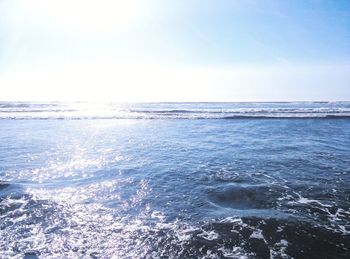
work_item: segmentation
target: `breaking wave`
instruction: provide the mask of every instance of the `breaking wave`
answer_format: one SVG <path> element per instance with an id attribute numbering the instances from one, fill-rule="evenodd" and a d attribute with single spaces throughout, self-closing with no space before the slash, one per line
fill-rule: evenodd
<path id="1" fill-rule="evenodd" d="M 329 119 L 350 118 L 350 103 L 346 102 L 339 102 L 325 103 L 321 102 L 281 103 L 136 103 L 132 104 L 110 103 L 24 103 L 2 102 L 0 105 L 0 119 L 238 119 L 253 118 L 257 119 L 276 118 L 280 119 L 301 118 L 325 118 Z"/>

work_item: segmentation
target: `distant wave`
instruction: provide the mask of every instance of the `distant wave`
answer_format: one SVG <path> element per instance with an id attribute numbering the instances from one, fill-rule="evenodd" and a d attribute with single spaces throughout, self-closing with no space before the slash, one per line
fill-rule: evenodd
<path id="1" fill-rule="evenodd" d="M 85 120 L 108 119 L 169 119 L 350 119 L 350 114 L 307 114 L 303 115 L 291 114 L 267 114 L 265 115 L 251 114 L 247 114 L 227 115 L 216 116 L 205 114 L 207 115 L 199 115 L 187 116 L 184 114 L 177 115 L 173 115 L 169 114 L 160 116 L 154 115 L 146 115 L 138 114 L 140 115 L 108 116 L 99 115 L 97 116 L 81 115 L 77 116 L 68 114 L 69 115 L 44 115 L 36 114 L 26 115 L 6 116 L 0 113 L 0 119 L 27 120 L 33 120 L 31 119 L 40 120 Z"/>
<path id="2" fill-rule="evenodd" d="M 324 102 L 284 103 L 159 103 L 111 104 L 72 103 L 24 103 L 0 102 L 0 119 L 246 119 L 250 118 L 259 119 L 290 119 L 294 118 L 299 119 L 309 118 L 326 119 L 341 119 L 350 118 L 350 102 Z"/>

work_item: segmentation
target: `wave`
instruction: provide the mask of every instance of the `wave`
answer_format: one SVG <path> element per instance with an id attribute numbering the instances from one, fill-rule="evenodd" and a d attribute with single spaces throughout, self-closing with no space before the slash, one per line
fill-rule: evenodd
<path id="1" fill-rule="evenodd" d="M 350 118 L 350 102 L 325 103 L 321 102 L 314 103 L 310 102 L 306 103 L 148 103 L 126 104 L 102 104 L 80 103 L 67 104 L 59 103 L 8 103 L 0 102 L 0 119 L 244 119 L 248 118 L 261 119 L 289 119 L 293 118 L 302 119 L 306 118 L 333 119 L 341 119 Z"/>
<path id="2" fill-rule="evenodd" d="M 222 120 L 247 119 L 350 119 L 350 115 L 321 115 L 317 116 L 313 115 L 301 116 L 285 116 L 281 115 L 271 116 L 244 115 L 222 116 L 218 117 L 208 116 L 195 116 L 191 117 L 185 116 L 35 116 L 0 116 L 0 120 L 54 120 L 109 120 L 113 119 L 120 120 L 126 119 L 139 120 L 155 120 L 157 119 L 162 120 L 166 119 L 181 120 L 217 120 L 221 119 Z"/>

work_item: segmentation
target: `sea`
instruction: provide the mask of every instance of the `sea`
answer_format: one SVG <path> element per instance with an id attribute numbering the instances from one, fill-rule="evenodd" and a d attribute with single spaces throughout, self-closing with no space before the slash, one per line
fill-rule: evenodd
<path id="1" fill-rule="evenodd" d="M 0 258 L 264 258 L 350 258 L 350 102 L 208 103 L 98 103 L 78 102 L 72 103 L 50 102 L 0 102 Z"/>

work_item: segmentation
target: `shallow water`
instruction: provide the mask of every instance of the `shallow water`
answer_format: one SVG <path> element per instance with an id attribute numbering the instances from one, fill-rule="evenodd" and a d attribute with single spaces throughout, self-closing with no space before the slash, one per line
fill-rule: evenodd
<path id="1" fill-rule="evenodd" d="M 64 120 L 53 111 L 49 118 L 32 111 L 34 105 L 45 109 L 63 109 L 67 114 L 67 104 L 13 104 L 3 103 L 0 114 L 9 113 L 6 109 L 21 109 L 32 114 L 25 119 L 14 110 L 11 118 L 3 116 L 0 120 L 0 244 L 0 258 L 22 257 L 31 258 L 64 257 L 177 258 L 350 258 L 350 120 L 344 114 L 349 104 L 316 103 L 294 104 L 227 104 L 133 104 L 133 109 L 142 109 L 143 114 L 152 113 L 152 121 L 148 117 L 116 119 L 106 116 L 106 108 L 97 110 L 92 118 L 74 116 L 93 112 L 77 108 Z M 238 105 L 274 110 L 273 118 L 251 118 L 253 111 L 243 118 L 228 119 L 179 116 L 175 121 L 172 116 L 164 117 L 164 110 L 173 109 L 172 113 L 191 114 L 195 109 L 197 114 L 211 114 L 219 109 L 232 113 L 232 109 L 244 109 Z M 295 116 L 278 115 L 275 109 L 293 109 L 288 106 L 293 106 Z M 317 111 L 300 119 L 295 110 L 310 109 Z M 341 117 L 320 116 L 320 111 L 333 114 L 335 110 L 342 111 Z"/>

